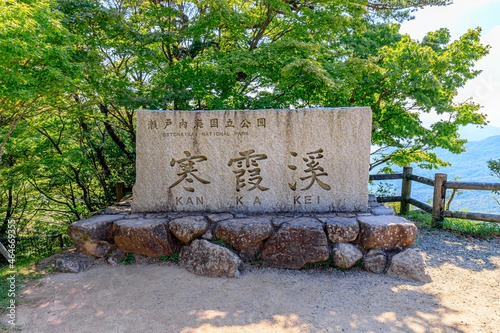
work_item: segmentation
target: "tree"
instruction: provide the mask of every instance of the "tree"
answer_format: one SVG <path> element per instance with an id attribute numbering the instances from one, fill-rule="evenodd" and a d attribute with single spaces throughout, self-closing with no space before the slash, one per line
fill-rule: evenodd
<path id="1" fill-rule="evenodd" d="M 116 128 L 115 121 L 104 118 L 102 109 L 95 107 L 95 100 L 80 97 L 86 93 L 88 77 L 83 75 L 85 70 L 100 66 L 86 46 L 76 41 L 80 37 L 70 32 L 61 22 L 64 17 L 55 7 L 55 1 L 1 1 L 0 9 L 0 235 L 4 232 L 9 220 L 15 220 L 18 232 L 33 232 L 41 228 L 48 228 L 46 222 L 55 223 L 55 230 L 60 231 L 57 226 L 60 221 L 71 222 L 110 203 L 114 196 L 112 189 L 117 179 L 133 182 L 133 144 L 128 140 L 120 141 L 119 137 L 124 131 Z M 131 147 L 129 155 L 122 156 L 119 148 Z M 107 134 L 117 141 L 122 145 L 108 144 Z M 130 126 L 131 116 L 124 119 Z M 125 129 L 129 132 L 134 132 L 133 126 Z M 43 225 L 36 221 L 44 221 Z"/>
<path id="2" fill-rule="evenodd" d="M 479 41 L 479 30 L 472 30 L 453 42 L 445 29 L 430 33 L 420 42 L 400 33 L 398 22 L 410 18 L 412 11 L 423 6 L 448 4 L 448 0 L 261 0 L 250 2 L 237 0 L 163 1 L 134 1 L 58 0 L 52 1 L 2 1 L 0 17 L 0 136 L 5 157 L 0 172 L 0 201 L 8 205 L 1 218 L 12 218 L 12 212 L 48 212 L 56 219 L 76 219 L 113 201 L 113 184 L 118 180 L 134 183 L 135 138 L 134 117 L 137 108 L 191 110 L 367 106 L 373 109 L 373 143 L 380 147 L 371 166 L 407 165 L 414 161 L 430 168 L 446 164 L 428 150 L 439 147 L 460 153 L 464 143 L 457 134 L 458 125 L 485 123 L 484 116 L 478 112 L 479 106 L 466 101 L 460 105 L 452 103 L 457 89 L 478 74 L 471 66 L 488 51 Z M 419 115 L 432 110 L 449 117 L 427 129 L 422 126 Z M 16 195 L 27 200 L 15 200 Z"/>
<path id="3" fill-rule="evenodd" d="M 0 166 L 2 162 L 2 155 L 8 140 L 19 122 L 23 119 L 45 111 L 48 105 L 61 98 L 61 94 L 67 92 L 69 87 L 78 76 L 78 66 L 71 62 L 72 52 L 72 39 L 68 31 L 58 22 L 61 17 L 53 8 L 53 3 L 49 1 L 11 1 L 1 0 L 0 5 Z"/>
<path id="4" fill-rule="evenodd" d="M 472 68 L 475 62 L 487 53 L 488 48 L 481 45 L 479 39 L 480 29 L 470 30 L 457 41 L 451 42 L 448 30 L 443 29 L 430 33 L 420 42 L 398 33 L 399 26 L 392 24 L 380 24 L 361 27 L 344 37 L 343 42 L 351 46 L 354 54 L 346 61 L 340 65 L 348 71 L 352 84 L 344 95 L 335 95 L 333 103 L 340 105 L 370 105 L 373 111 L 372 144 L 380 147 L 373 154 L 371 169 L 380 165 L 392 165 L 406 166 L 415 161 L 420 167 L 429 168 L 449 165 L 428 150 L 442 147 L 456 154 L 464 151 L 465 140 L 461 139 L 457 132 L 459 125 L 474 124 L 486 124 L 485 116 L 477 112 L 481 106 L 468 101 L 456 104 L 453 100 L 457 93 L 457 89 L 480 73 Z M 443 116 L 444 120 L 432 124 L 430 128 L 424 128 L 419 116 L 432 110 Z"/>
<path id="5" fill-rule="evenodd" d="M 497 177 L 500 178 L 500 159 L 496 160 L 492 159 L 487 162 L 488 167 L 490 170 L 492 175 Z M 494 199 L 500 206 L 500 200 L 494 197 Z M 500 194 L 500 192 L 498 191 L 492 191 L 496 194 Z"/>
<path id="6" fill-rule="evenodd" d="M 408 19 L 415 8 L 431 5 L 446 5 L 449 1 L 392 0 L 378 1 L 298 1 L 264 0 L 251 3 L 238 1 L 210 1 L 188 2 L 181 1 L 108 2 L 84 1 L 60 1 L 60 9 L 65 13 L 68 30 L 82 33 L 85 46 L 100 58 L 98 67 L 87 73 L 91 96 L 99 96 L 100 103 L 113 112 L 120 109 L 128 115 L 138 108 L 167 109 L 241 109 L 363 105 L 373 107 L 373 144 L 381 148 L 374 153 L 371 169 L 378 166 L 405 165 L 415 162 L 421 167 L 431 168 L 448 165 L 429 150 L 442 147 L 458 154 L 463 151 L 465 142 L 457 133 L 458 125 L 485 124 L 485 116 L 478 112 L 480 106 L 468 101 L 453 103 L 458 89 L 480 73 L 472 69 L 474 63 L 489 52 L 479 41 L 480 29 L 471 30 L 452 43 L 447 29 L 431 32 L 421 41 L 412 40 L 410 36 L 399 34 L 399 25 L 388 21 Z M 433 110 L 447 118 L 426 128 L 421 124 L 420 115 Z"/>

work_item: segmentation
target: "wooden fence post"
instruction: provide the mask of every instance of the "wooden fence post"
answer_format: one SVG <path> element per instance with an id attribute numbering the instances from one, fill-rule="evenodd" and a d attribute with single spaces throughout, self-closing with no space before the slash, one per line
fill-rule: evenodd
<path id="1" fill-rule="evenodd" d="M 412 174 L 413 168 L 411 167 L 404 167 L 403 169 L 402 188 L 401 193 L 400 214 L 403 215 L 407 215 L 409 212 L 409 201 L 411 194 L 411 181 L 408 176 Z"/>
<path id="2" fill-rule="evenodd" d="M 58 236 L 60 248 L 63 249 L 64 245 L 63 238 L 63 234 L 61 233 L 56 236 Z"/>
<path id="3" fill-rule="evenodd" d="M 117 202 L 120 202 L 123 197 L 124 197 L 125 193 L 125 182 L 121 181 L 120 181 L 116 183 L 116 192 Z"/>
<path id="4" fill-rule="evenodd" d="M 437 173 L 439 174 L 435 174 L 434 187 L 432 215 L 432 219 L 431 226 L 434 227 L 441 227 L 443 219 L 442 214 L 443 209 L 444 211 L 445 204 L 446 190 L 443 185 L 447 180 L 447 174 Z"/>

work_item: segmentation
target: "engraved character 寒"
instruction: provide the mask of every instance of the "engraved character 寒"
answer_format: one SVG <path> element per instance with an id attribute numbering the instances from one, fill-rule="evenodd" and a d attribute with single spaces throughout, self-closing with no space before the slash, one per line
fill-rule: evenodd
<path id="1" fill-rule="evenodd" d="M 199 170 L 195 166 L 196 163 L 206 161 L 207 159 L 205 156 L 199 155 L 192 156 L 190 152 L 186 151 L 184 152 L 186 157 L 178 160 L 172 159 L 170 163 L 172 167 L 178 163 L 181 171 L 177 175 L 181 177 L 168 188 L 173 188 L 179 184 L 183 181 L 187 182 L 189 186 L 183 186 L 184 189 L 190 192 L 194 192 L 194 189 L 191 184 L 195 179 L 203 184 L 208 184 L 211 182 L 201 178 L 196 174 Z"/>

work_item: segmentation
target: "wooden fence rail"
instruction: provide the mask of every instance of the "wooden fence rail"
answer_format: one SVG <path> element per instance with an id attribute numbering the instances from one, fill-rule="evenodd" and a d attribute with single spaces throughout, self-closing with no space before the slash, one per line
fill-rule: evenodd
<path id="1" fill-rule="evenodd" d="M 445 210 L 446 189 L 453 189 L 482 190 L 500 191 L 500 183 L 463 182 L 447 181 L 447 174 L 436 173 L 434 179 L 418 176 L 413 174 L 413 168 L 409 167 L 403 167 L 403 173 L 370 175 L 370 180 L 388 180 L 401 179 L 402 183 L 401 196 L 378 197 L 377 201 L 382 203 L 385 202 L 400 202 L 401 206 L 400 210 L 400 214 L 407 214 L 409 211 L 409 206 L 412 205 L 432 214 L 432 227 L 440 227 L 444 217 L 475 220 L 500 223 L 500 215 L 470 212 L 466 212 Z M 421 202 L 411 197 L 411 188 L 412 180 L 435 188 L 434 189 L 432 205 Z"/>
<path id="2" fill-rule="evenodd" d="M 389 180 L 402 180 L 402 185 L 401 196 L 396 196 L 378 197 L 377 201 L 382 203 L 387 202 L 401 202 L 400 214 L 406 215 L 409 211 L 410 204 L 432 214 L 432 227 L 440 227 L 444 217 L 475 220 L 491 222 L 500 222 L 500 215 L 469 212 L 465 212 L 445 210 L 446 189 L 456 189 L 500 191 L 500 183 L 463 182 L 447 181 L 447 174 L 436 173 L 434 179 L 413 175 L 413 167 L 403 167 L 403 173 L 369 175 L 370 181 Z M 411 197 L 411 186 L 413 181 L 418 182 L 433 187 L 434 189 L 432 205 L 419 201 Z M 131 192 L 133 188 L 125 187 L 125 183 L 121 181 L 116 183 L 116 189 L 117 201 L 119 201 L 124 197 L 126 192 Z"/>
<path id="3" fill-rule="evenodd" d="M 37 235 L 33 236 L 23 235 L 19 235 L 15 236 L 15 240 L 16 248 L 17 248 L 19 242 L 36 240 L 41 239 L 53 239 L 57 238 L 59 247 L 62 249 L 64 248 L 63 233 L 58 233 L 60 234 L 46 235 Z M 1 237 L 3 238 L 0 238 L 0 253 L 4 256 L 7 261 L 11 260 L 9 252 L 6 249 L 3 244 L 7 242 L 9 238 L 5 237 Z M 27 246 L 33 246 L 33 244 L 29 245 Z"/>

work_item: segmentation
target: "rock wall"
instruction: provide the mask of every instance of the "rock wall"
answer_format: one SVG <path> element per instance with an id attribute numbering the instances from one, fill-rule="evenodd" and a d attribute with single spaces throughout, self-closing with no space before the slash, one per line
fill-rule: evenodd
<path id="1" fill-rule="evenodd" d="M 363 261 L 363 268 L 374 273 L 387 273 L 393 276 L 422 281 L 430 281 L 430 277 L 425 273 L 425 264 L 421 255 L 409 248 L 414 244 L 417 234 L 417 228 L 413 223 L 395 215 L 393 210 L 382 209 L 372 198 L 369 212 L 357 213 L 273 214 L 254 215 L 225 213 L 211 214 L 163 213 L 150 213 L 132 214 L 126 204 L 105 209 L 98 215 L 85 220 L 77 221 L 68 227 L 68 233 L 75 243 L 78 251 L 96 258 L 109 257 L 116 248 L 124 252 L 156 257 L 179 253 L 180 265 L 192 273 L 215 277 L 238 277 L 246 263 L 259 262 L 266 267 L 300 269 L 311 263 L 333 260 L 335 267 L 348 269 Z M 386 215 L 374 215 L 382 210 Z"/>

